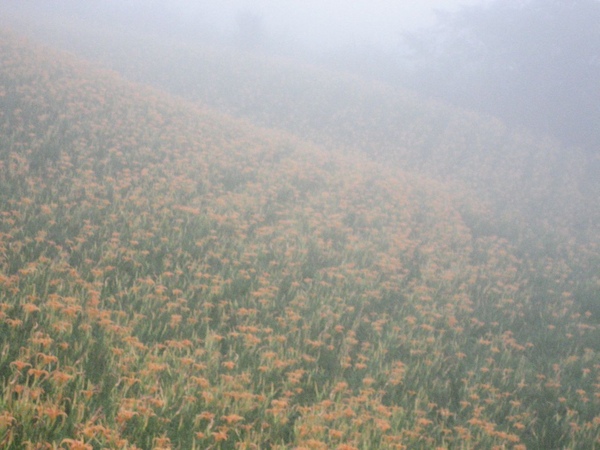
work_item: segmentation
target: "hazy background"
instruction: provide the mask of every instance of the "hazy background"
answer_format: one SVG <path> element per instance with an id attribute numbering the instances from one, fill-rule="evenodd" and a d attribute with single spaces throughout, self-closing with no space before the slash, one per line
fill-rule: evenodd
<path id="1" fill-rule="evenodd" d="M 58 16 L 88 20 L 94 25 L 198 42 L 235 46 L 249 51 L 289 56 L 409 88 L 429 97 L 439 98 L 465 108 L 501 118 L 510 125 L 557 138 L 568 146 L 575 145 L 597 154 L 600 147 L 600 49 L 600 4 L 598 0 L 428 0 L 424 1 L 258 0 L 192 1 L 120 0 L 90 1 L 72 0 L 42 1 L 38 0 L 20 1 L 2 0 L 0 5 L 4 19 L 16 12 L 22 17 Z"/>
<path id="2" fill-rule="evenodd" d="M 272 45 L 276 42 L 293 45 L 314 51 L 335 50 L 348 45 L 370 45 L 387 49 L 396 47 L 399 43 L 403 32 L 433 25 L 438 11 L 455 11 L 463 5 L 484 5 L 490 0 L 446 0 L 394 1 L 373 0 L 369 1 L 313 0 L 228 0 L 214 1 L 172 0 L 168 1 L 146 0 L 106 0 L 100 1 L 62 0 L 51 1 L 31 0 L 5 0 L 1 2 L 10 7 L 29 8 L 31 13 L 40 12 L 49 13 L 72 14 L 119 26 L 134 27 L 152 32 L 161 32 L 218 38 L 224 41 L 241 37 L 262 40 L 263 45 Z"/>

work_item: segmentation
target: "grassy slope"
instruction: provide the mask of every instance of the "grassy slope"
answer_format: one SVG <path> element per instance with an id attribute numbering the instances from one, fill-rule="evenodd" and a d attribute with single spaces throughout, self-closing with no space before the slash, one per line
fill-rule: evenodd
<path id="1" fill-rule="evenodd" d="M 134 80 L 152 84 L 190 100 L 198 101 L 235 116 L 248 118 L 259 125 L 285 130 L 326 147 L 359 149 L 383 162 L 426 175 L 467 189 L 490 205 L 495 213 L 485 225 L 489 233 L 501 235 L 532 247 L 543 246 L 543 253 L 557 247 L 569 236 L 598 243 L 600 216 L 600 207 L 596 199 L 600 196 L 599 159 L 575 149 L 561 148 L 550 140 L 521 131 L 510 130 L 498 121 L 434 102 L 427 102 L 407 92 L 385 85 L 284 60 L 278 60 L 223 48 L 219 49 L 105 29 L 101 30 L 73 20 L 63 22 L 59 19 L 37 23 L 31 32 L 86 57 L 97 60 Z M 472 216 L 464 211 L 466 221 Z"/>
<path id="2" fill-rule="evenodd" d="M 358 448 L 439 446 L 476 448 L 525 443 L 532 449 L 558 444 L 570 448 L 590 448 L 598 439 L 598 329 L 574 302 L 568 260 L 520 260 L 506 240 L 467 228 L 459 212 L 467 202 L 476 219 L 486 222 L 488 211 L 465 193 L 458 203 L 447 187 L 424 177 L 384 167 L 349 149 L 324 151 L 282 133 L 264 131 L 122 80 L 114 74 L 98 71 L 67 56 L 36 48 L 3 34 L 0 53 L 0 199 L 3 209 L 0 224 L 0 374 L 3 384 L 0 440 L 17 448 L 25 441 L 118 446 L 233 447 L 236 441 L 267 447 L 288 443 L 313 448 L 335 447 L 344 443 Z"/>

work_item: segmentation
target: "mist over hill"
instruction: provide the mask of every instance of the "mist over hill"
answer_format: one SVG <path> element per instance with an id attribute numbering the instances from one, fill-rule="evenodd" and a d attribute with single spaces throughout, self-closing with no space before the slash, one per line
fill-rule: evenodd
<path id="1" fill-rule="evenodd" d="M 600 145 L 600 134 L 596 125 L 600 117 L 600 94 L 596 81 L 600 75 L 600 63 L 597 52 L 600 41 L 600 33 L 597 26 L 600 20 L 600 4 L 597 0 L 547 1 L 530 0 L 522 2 L 492 2 L 485 7 L 475 6 L 465 8 L 457 14 L 446 16 L 436 27 L 407 35 L 408 56 L 403 64 L 408 70 L 397 70 L 397 77 L 422 92 L 441 97 L 456 104 L 497 116 L 514 126 L 521 126 L 556 137 L 565 145 L 578 146 L 597 156 Z"/>
<path id="2" fill-rule="evenodd" d="M 263 53 L 141 33 L 57 16 L 36 20 L 11 19 L 29 39 L 12 32 L 0 31 L 0 402 L 0 443 L 6 448 L 59 445 L 68 448 L 440 448 L 588 449 L 600 444 L 600 307 L 598 185 L 589 153 L 559 145 L 557 141 L 369 79 Z"/>
<path id="3" fill-rule="evenodd" d="M 270 0 L 233 0 L 225 2 L 190 2 L 183 0 L 169 2 L 128 0 L 95 3 L 60 0 L 52 3 L 40 1 L 6 2 L 4 9 L 21 15 L 26 21 L 59 16 L 68 21 L 87 21 L 93 26 L 153 35 L 159 39 L 178 39 L 197 44 L 224 44 L 272 55 L 283 55 L 387 82 L 395 86 L 407 86 L 423 95 L 442 99 L 455 105 L 498 117 L 513 127 L 522 127 L 556 138 L 566 147 L 580 147 L 597 156 L 600 143 L 596 125 L 600 113 L 596 82 L 600 67 L 596 53 L 600 40 L 596 25 L 600 19 L 600 7 L 597 0 L 578 0 L 574 2 L 530 0 L 508 3 L 497 0 L 469 0 L 406 2 L 362 1 L 350 2 L 278 2 Z"/>
<path id="4" fill-rule="evenodd" d="M 194 40 L 166 39 L 160 35 L 120 30 L 106 26 L 93 26 L 81 20 L 61 20 L 60 16 L 51 20 L 40 20 L 28 30 L 33 34 L 107 66 L 133 80 L 154 85 L 185 98 L 267 127 L 285 130 L 326 147 L 344 147 L 364 151 L 376 159 L 444 181 L 457 183 L 457 189 L 471 189 L 497 211 L 497 216 L 490 226 L 494 233 L 529 241 L 539 235 L 538 229 L 567 228 L 583 239 L 594 239 L 600 219 L 600 208 L 594 200 L 600 194 L 599 159 L 594 155 L 576 148 L 562 146 L 551 138 L 537 135 L 521 128 L 510 127 L 498 120 L 420 97 L 414 93 L 383 83 L 326 69 L 292 59 L 215 45 L 197 44 Z M 528 231 L 515 227 L 515 222 L 536 223 Z M 22 28 L 27 30 L 27 22 L 21 21 Z"/>

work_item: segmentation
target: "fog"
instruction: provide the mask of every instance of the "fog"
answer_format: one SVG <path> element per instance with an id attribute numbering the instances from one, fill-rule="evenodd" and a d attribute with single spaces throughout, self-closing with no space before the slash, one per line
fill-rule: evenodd
<path id="1" fill-rule="evenodd" d="M 600 93 L 596 80 L 600 78 L 600 61 L 596 52 L 600 45 L 600 3 L 596 0 L 561 1 L 524 0 L 509 2 L 496 0 L 354 1 L 229 0 L 225 1 L 122 1 L 86 2 L 67 0 L 49 2 L 37 1 L 3 1 L 0 5 L 7 12 L 19 12 L 21 20 L 52 17 L 73 18 L 98 26 L 151 35 L 162 39 L 175 38 L 198 43 L 222 44 L 264 54 L 282 55 L 357 74 L 411 89 L 426 97 L 438 98 L 458 106 L 500 118 L 512 126 L 555 137 L 568 146 L 579 146 L 595 154 L 600 144 L 600 132 L 596 125 L 600 120 Z"/>
<path id="2" fill-rule="evenodd" d="M 217 2 L 173 2 L 170 6 L 171 11 L 189 25 L 201 21 L 208 24 L 223 37 L 237 32 L 244 17 L 253 16 L 260 22 L 261 31 L 268 37 L 286 42 L 294 43 L 313 50 L 330 50 L 349 45 L 367 44 L 382 48 L 389 48 L 398 45 L 402 32 L 433 25 L 437 11 L 455 11 L 460 5 L 485 3 L 481 0 L 456 0 L 452 1 L 430 0 L 418 2 L 402 1 L 356 1 L 352 2 L 332 1 L 276 1 L 272 0 L 246 1 L 236 1 Z"/>
<path id="3" fill-rule="evenodd" d="M 29 10 L 30 14 L 65 14 L 91 19 L 98 23 L 108 23 L 114 26 L 142 29 L 148 32 L 157 32 L 229 42 L 242 40 L 260 42 L 261 46 L 287 51 L 300 49 L 318 53 L 352 47 L 370 46 L 374 48 L 387 50 L 397 48 L 401 41 L 403 33 L 435 25 L 438 14 L 453 12 L 464 6 L 486 4 L 490 0 L 428 0 L 416 2 L 410 1 L 332 1 L 252 0 L 200 1 L 178 0 L 166 2 L 153 0 L 147 1 L 134 0 L 124 1 L 108 0 L 101 3 L 66 0 L 49 2 L 36 1 L 18 2 L 8 1 L 4 2 L 9 9 Z"/>
<path id="4" fill-rule="evenodd" d="M 597 448 L 600 383 L 600 88 L 600 5 L 597 0 L 526 0 L 381 2 L 113 0 L 0 0 L 0 382 L 4 400 L 0 420 L 1 448 L 163 448 L 459 448 Z"/>

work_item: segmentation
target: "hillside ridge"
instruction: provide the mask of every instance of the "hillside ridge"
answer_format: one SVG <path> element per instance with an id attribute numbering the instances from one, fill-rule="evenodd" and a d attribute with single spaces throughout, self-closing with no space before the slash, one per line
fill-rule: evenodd
<path id="1" fill-rule="evenodd" d="M 45 21 L 37 28 L 36 33 L 111 67 L 130 79 L 151 84 L 187 99 L 201 103 L 268 128 L 285 130 L 325 148 L 343 148 L 362 151 L 381 162 L 457 186 L 493 206 L 495 217 L 488 225 L 497 234 L 524 243 L 536 241 L 540 229 L 545 234 L 561 233 L 554 245 L 573 235 L 583 242 L 598 242 L 600 215 L 597 199 L 600 194 L 597 159 L 575 148 L 566 149 L 549 139 L 520 130 L 509 129 L 498 120 L 455 108 L 436 101 L 421 99 L 413 94 L 381 83 L 305 65 L 289 60 L 235 50 L 206 46 L 107 29 L 84 28 L 83 23 L 62 23 L 60 33 L 52 22 Z M 72 34 L 77 34 L 78 40 L 68 39 Z"/>
<path id="2" fill-rule="evenodd" d="M 0 38 L 0 204 L 4 205 L 0 217 L 0 443 L 11 450 L 30 445 L 58 445 L 69 448 L 405 448 L 449 447 L 454 448 L 590 448 L 598 443 L 598 380 L 600 376 L 598 311 L 593 309 L 599 278 L 590 277 L 583 286 L 573 276 L 572 262 L 585 258 L 579 246 L 568 242 L 569 258 L 546 254 L 533 260 L 493 233 L 476 232 L 491 214 L 489 206 L 440 182 L 371 161 L 364 154 L 311 145 L 285 133 L 263 130 L 129 81 L 65 54 L 1 33 Z M 462 213 L 468 207 L 476 226 L 467 226 Z"/>

